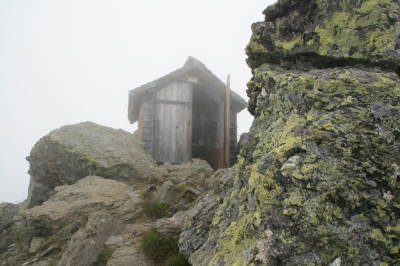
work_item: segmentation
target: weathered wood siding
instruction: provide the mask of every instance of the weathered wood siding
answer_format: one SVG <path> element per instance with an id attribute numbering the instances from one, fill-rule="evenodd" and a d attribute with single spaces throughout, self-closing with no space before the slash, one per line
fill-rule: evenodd
<path id="1" fill-rule="evenodd" d="M 138 119 L 138 136 L 141 140 L 142 139 L 144 130 L 144 120 L 143 122 L 144 116 L 143 108 L 143 104 L 142 102 L 140 109 Z"/>
<path id="2" fill-rule="evenodd" d="M 154 152 L 153 156 L 157 162 L 185 163 L 190 160 L 190 131 L 192 87 L 191 83 L 183 82 L 175 82 L 156 92 L 156 109 L 154 137 Z"/>
<path id="3" fill-rule="evenodd" d="M 145 99 L 142 102 L 140 111 L 138 119 L 138 135 L 141 140 L 146 144 L 150 151 L 151 155 L 153 155 L 153 144 L 154 112 L 154 104 L 151 100 Z"/>

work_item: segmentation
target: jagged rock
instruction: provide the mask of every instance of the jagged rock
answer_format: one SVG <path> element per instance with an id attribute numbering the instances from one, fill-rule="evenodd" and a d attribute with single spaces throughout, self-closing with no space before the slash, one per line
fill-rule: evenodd
<path id="1" fill-rule="evenodd" d="M 179 238 L 179 249 L 180 253 L 185 254 L 189 257 L 189 262 L 193 265 L 208 265 L 213 253 L 218 236 L 214 236 L 214 238 L 208 237 L 212 226 L 212 221 L 218 207 L 218 197 L 222 200 L 227 192 L 232 188 L 230 187 L 232 178 L 236 170 L 236 165 L 228 169 L 221 169 L 216 172 L 213 177 L 207 180 L 202 194 L 191 208 L 187 211 L 183 217 L 181 234 Z M 205 244 L 206 240 L 209 243 Z"/>
<path id="2" fill-rule="evenodd" d="M 398 1 L 337 1 L 315 0 L 310 1 L 302 0 L 280 0 L 275 4 L 264 9 L 265 21 L 252 24 L 253 35 L 250 42 L 246 49 L 248 57 L 247 62 L 253 70 L 265 63 L 279 64 L 286 69 L 297 68 L 307 70 L 314 68 L 339 67 L 360 64 L 371 66 L 380 66 L 393 69 L 397 68 L 400 62 L 399 46 L 400 42 L 400 31 Z"/>
<path id="3" fill-rule="evenodd" d="M 57 265 L 60 266 L 68 265 L 81 266 L 91 265 L 97 261 L 99 255 L 104 247 L 105 241 L 112 235 L 119 235 L 127 230 L 122 221 L 102 211 L 100 211 L 90 215 L 88 222 L 85 228 L 80 229 L 73 235 L 66 251 Z"/>
<path id="4" fill-rule="evenodd" d="M 165 163 L 159 167 L 154 170 L 151 175 L 154 178 L 170 181 L 176 185 L 177 185 L 186 181 L 195 188 L 202 189 L 203 184 L 205 179 L 211 177 L 214 172 L 210 165 L 204 160 L 198 159 L 193 159 L 188 162 L 184 164 L 173 165 L 169 163 Z"/>
<path id="5" fill-rule="evenodd" d="M 145 144 L 134 135 L 120 129 L 118 130 L 98 125 L 91 122 L 80 123 L 80 124 L 64 126 L 59 129 L 54 130 L 39 140 L 35 145 L 27 159 L 30 165 L 29 173 L 31 177 L 28 194 L 28 209 L 41 204 L 55 194 L 53 190 L 56 186 L 67 185 L 72 185 L 77 181 L 89 175 L 96 175 L 130 184 L 146 180 L 156 166 L 155 162 L 146 151 Z"/>
<path id="6" fill-rule="evenodd" d="M 20 254 L 18 255 L 9 257 L 7 260 L 7 264 L 3 264 L 5 265 L 10 266 L 16 266 L 20 265 L 20 262 L 24 260 L 26 257 L 26 255 L 24 254 Z"/>
<path id="7" fill-rule="evenodd" d="M 1 204 L 0 202 L 0 235 L 1 235 L 3 230 L 6 229 L 11 226 L 13 218 L 15 215 L 19 210 L 19 209 L 18 205 L 6 202 L 2 202 Z"/>
<path id="8" fill-rule="evenodd" d="M 148 258 L 141 247 L 140 241 L 141 243 L 140 237 L 142 233 L 146 231 L 151 227 L 151 223 L 140 222 L 142 223 L 126 224 L 128 232 L 122 234 L 109 237 L 105 243 L 108 248 L 114 251 L 111 258 L 107 262 L 107 266 L 126 266 L 134 264 L 140 266 L 153 266 L 157 265 L 154 261 Z"/>
<path id="9" fill-rule="evenodd" d="M 157 193 L 153 194 L 153 196 L 152 201 L 162 203 L 173 205 L 175 200 L 176 188 L 176 187 L 171 181 L 167 181 L 162 184 L 162 185 L 157 191 Z"/>
<path id="10" fill-rule="evenodd" d="M 172 238 L 178 240 L 181 232 L 183 220 L 185 215 L 185 212 L 177 212 L 173 217 L 169 218 L 165 218 L 159 219 L 154 223 L 152 227 L 155 228 L 162 238 L 167 239 Z"/>
<path id="11" fill-rule="evenodd" d="M 142 201 L 139 197 L 141 193 L 132 190 L 132 187 L 120 182 L 95 176 L 89 176 L 80 180 L 73 185 L 67 186 L 56 187 L 57 193 L 42 205 L 24 211 L 17 214 L 18 219 L 15 221 L 22 225 L 25 223 L 28 227 L 40 228 L 43 234 L 47 236 L 56 233 L 65 224 L 80 220 L 86 220 L 89 215 L 99 210 L 103 210 L 121 220 L 125 222 L 132 222 L 142 214 Z"/>
<path id="12" fill-rule="evenodd" d="M 188 205 L 197 198 L 197 196 L 203 189 L 205 181 L 207 178 L 211 177 L 214 171 L 206 161 L 198 159 L 193 159 L 185 164 L 177 165 L 173 165 L 169 163 L 165 163 L 161 166 L 155 169 L 151 175 L 150 181 L 158 181 L 156 182 L 164 181 L 161 187 L 157 188 L 155 185 L 147 186 L 142 190 L 143 194 L 152 193 L 152 202 L 165 203 L 171 205 L 170 212 L 174 213 L 178 211 L 184 211 L 188 209 Z"/>
<path id="13" fill-rule="evenodd" d="M 56 243 L 50 246 L 50 247 L 46 249 L 41 253 L 40 252 L 40 257 L 45 257 L 54 251 L 57 250 L 61 249 L 61 245 L 60 243 Z"/>
<path id="14" fill-rule="evenodd" d="M 38 252 L 40 249 L 45 239 L 41 237 L 34 237 L 31 241 L 29 252 L 29 254 L 33 254 Z"/>
<path id="15" fill-rule="evenodd" d="M 281 0 L 265 11 L 266 21 L 252 25 L 253 35 L 246 50 L 253 77 L 248 84 L 249 110 L 255 117 L 248 139 L 234 174 L 221 193 L 210 218 L 197 215 L 211 224 L 203 238 L 197 237 L 197 229 L 203 226 L 196 216 L 184 226 L 180 239 L 180 250 L 188 255 L 193 265 L 398 265 L 400 261 L 400 225 L 399 221 L 400 191 L 398 181 L 400 174 L 400 137 L 399 26 L 400 1 L 326 1 Z M 201 206 L 213 206 L 211 202 Z"/>
<path id="16" fill-rule="evenodd" d="M 57 233 L 52 236 L 44 243 L 43 242 L 42 249 L 44 250 L 48 248 L 52 245 L 56 243 L 58 243 L 64 241 L 70 236 L 77 231 L 82 223 L 79 219 L 78 221 L 75 221 L 68 225 L 64 227 Z"/>
<path id="17" fill-rule="evenodd" d="M 240 151 L 243 147 L 247 146 L 246 143 L 247 145 L 248 135 L 249 135 L 248 132 L 244 132 L 246 133 L 242 133 L 240 136 L 240 138 L 238 142 L 238 153 L 240 153 Z"/>

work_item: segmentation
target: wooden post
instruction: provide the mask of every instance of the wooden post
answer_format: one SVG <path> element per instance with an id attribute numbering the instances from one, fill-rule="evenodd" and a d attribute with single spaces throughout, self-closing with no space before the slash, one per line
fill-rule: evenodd
<path id="1" fill-rule="evenodd" d="M 224 126 L 224 160 L 223 167 L 225 168 L 229 168 L 230 146 L 229 148 L 230 140 L 229 142 L 230 134 L 229 130 L 230 128 L 230 75 L 228 75 L 227 79 L 225 95 L 225 105 Z"/>

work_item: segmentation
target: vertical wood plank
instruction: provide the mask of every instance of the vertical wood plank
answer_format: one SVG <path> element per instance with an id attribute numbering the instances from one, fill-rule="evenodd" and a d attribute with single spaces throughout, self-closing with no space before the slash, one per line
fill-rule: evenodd
<path id="1" fill-rule="evenodd" d="M 170 110 L 170 111 L 167 115 L 168 115 L 170 119 L 170 123 L 168 125 L 168 129 L 167 129 L 169 134 L 168 139 L 169 148 L 168 151 L 168 161 L 172 162 L 176 162 L 176 145 L 177 123 L 177 105 L 169 104 Z M 172 84 L 174 86 L 171 86 L 170 91 L 169 100 L 171 100 L 176 101 L 178 88 L 177 87 L 178 83 L 176 82 Z"/>
<path id="2" fill-rule="evenodd" d="M 138 135 L 139 139 L 142 139 L 144 130 L 144 122 L 143 115 L 144 117 L 143 101 L 140 108 L 140 109 L 138 121 Z"/>
<path id="3" fill-rule="evenodd" d="M 177 127 L 176 136 L 176 162 L 179 163 L 184 163 L 184 151 L 185 137 L 184 114 L 184 110 L 185 106 L 182 105 L 178 105 L 176 111 L 177 122 L 176 129 Z M 184 84 L 183 82 L 178 82 L 177 100 L 181 101 L 183 100 L 185 95 Z"/>
<path id="4" fill-rule="evenodd" d="M 158 103 L 156 103 L 155 129 L 155 133 L 154 140 L 155 138 L 154 154 L 154 159 L 157 161 L 162 162 L 162 154 L 163 140 L 162 135 L 163 127 L 164 119 L 163 121 L 164 106 Z M 164 98 L 164 90 L 162 89 L 156 93 L 156 100 L 160 100 Z"/>
<path id="5" fill-rule="evenodd" d="M 189 130 L 188 129 L 189 133 L 188 143 L 189 147 L 188 146 L 187 150 L 189 154 L 185 156 L 187 156 L 188 160 L 191 160 L 192 158 L 192 141 L 193 141 L 192 137 L 193 119 L 193 86 L 194 85 L 190 84 L 190 90 L 188 96 L 189 102 L 190 100 L 189 113 L 189 126 L 188 124 Z"/>
<path id="6" fill-rule="evenodd" d="M 230 75 L 228 75 L 227 79 L 225 95 L 225 105 L 224 126 L 224 168 L 228 168 L 230 159 L 229 161 L 230 156 L 229 149 L 229 140 L 230 136 L 229 132 L 230 128 Z"/>

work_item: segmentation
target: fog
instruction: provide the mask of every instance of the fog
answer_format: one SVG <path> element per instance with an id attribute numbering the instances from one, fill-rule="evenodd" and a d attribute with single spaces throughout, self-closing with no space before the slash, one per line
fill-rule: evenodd
<path id="1" fill-rule="evenodd" d="M 252 74 L 246 63 L 244 49 L 251 35 L 251 23 L 263 20 L 262 10 L 275 1 L 248 0 L 190 1 L 177 0 L 163 1 L 156 0 L 150 1 L 104 1 L 100 0 L 86 1 L 16 1 L 0 0 L 0 147 L 0 201 L 17 202 L 26 199 L 29 181 L 29 165 L 25 158 L 37 141 L 51 131 L 64 125 L 88 121 L 115 128 L 121 128 L 129 132 L 135 132 L 137 124 L 130 125 L 127 117 L 128 91 L 167 74 L 182 66 L 190 55 L 204 63 L 212 72 L 224 82 L 229 73 L 231 78 L 231 88 L 247 101 L 246 85 Z M 249 130 L 253 118 L 245 109 L 238 116 L 238 134 Z"/>

